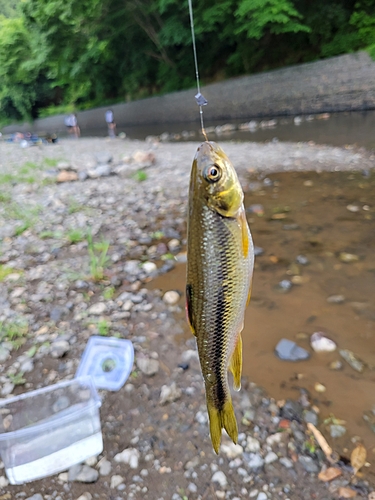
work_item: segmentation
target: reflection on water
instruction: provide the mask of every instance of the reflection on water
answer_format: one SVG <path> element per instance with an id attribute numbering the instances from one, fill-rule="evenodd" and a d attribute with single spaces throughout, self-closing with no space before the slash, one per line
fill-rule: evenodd
<path id="1" fill-rule="evenodd" d="M 272 127 L 266 126 L 270 119 L 257 119 L 258 126 L 251 131 L 247 130 L 237 130 L 217 135 L 214 131 L 208 134 L 209 140 L 219 140 L 251 141 L 262 142 L 277 139 L 281 141 L 300 142 L 314 141 L 318 144 L 326 144 L 336 146 L 355 145 L 369 149 L 375 149 L 375 111 L 366 111 L 362 112 L 345 112 L 328 115 L 309 115 L 309 117 L 275 117 L 276 124 Z M 125 132 L 129 138 L 143 140 L 150 135 L 160 135 L 166 132 L 177 135 L 178 140 L 192 140 L 197 141 L 203 138 L 198 123 L 181 123 L 155 124 L 139 126 L 117 127 L 117 133 Z M 82 130 L 82 136 L 107 136 L 107 127 L 100 129 L 92 129 Z M 207 128 L 223 125 L 227 121 L 207 121 L 205 124 Z M 230 122 L 237 127 L 246 120 L 235 120 Z M 194 135 L 184 138 L 183 131 L 192 131 Z"/>
<path id="2" fill-rule="evenodd" d="M 375 433 L 363 419 L 364 412 L 371 416 L 375 427 L 375 379 L 375 174 L 365 177 L 360 173 L 281 173 L 270 175 L 265 183 L 258 179 L 252 179 L 245 200 L 255 245 L 263 249 L 263 254 L 256 257 L 252 300 L 246 312 L 245 329 L 243 333 L 244 349 L 244 375 L 264 388 L 277 400 L 299 397 L 301 388 L 307 390 L 311 400 L 320 410 L 319 427 L 334 447 L 345 454 L 344 448 L 353 449 L 352 437 L 360 436 L 369 452 L 368 461 L 374 463 Z M 366 365 L 363 373 L 356 372 L 336 352 L 314 354 L 309 343 L 310 335 L 317 331 L 322 332 L 335 341 L 339 349 L 349 349 Z M 296 363 L 279 360 L 273 352 L 280 338 L 292 339 L 311 353 L 309 360 Z M 153 286 L 164 290 L 177 289 L 183 294 L 185 283 L 185 266 L 179 265 L 175 270 L 155 280 Z M 322 421 L 331 415 L 345 421 L 348 432 L 338 441 L 330 437 L 329 429 Z M 281 293 L 277 286 L 282 279 L 295 283 L 287 293 Z M 329 366 L 334 361 L 341 361 L 342 369 L 334 370 Z M 318 382 L 326 388 L 325 392 L 317 392 L 314 387 Z M 338 295 L 343 296 L 335 303 L 326 299 Z M 249 213 L 249 206 L 260 205 L 253 208 L 256 213 Z M 187 335 L 191 334 L 181 319 Z"/>

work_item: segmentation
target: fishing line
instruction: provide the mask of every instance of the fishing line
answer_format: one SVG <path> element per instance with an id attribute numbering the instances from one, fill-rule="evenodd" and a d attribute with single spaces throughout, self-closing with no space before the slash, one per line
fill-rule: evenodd
<path id="1" fill-rule="evenodd" d="M 191 29 L 193 50 L 194 56 L 195 69 L 197 85 L 197 93 L 195 96 L 196 101 L 200 109 L 200 113 L 201 129 L 206 141 L 208 140 L 204 126 L 203 115 L 203 106 L 207 105 L 208 102 L 200 92 L 200 86 L 198 64 L 196 46 L 195 39 L 194 22 L 193 15 L 192 0 L 188 0 L 189 5 L 190 23 Z"/>

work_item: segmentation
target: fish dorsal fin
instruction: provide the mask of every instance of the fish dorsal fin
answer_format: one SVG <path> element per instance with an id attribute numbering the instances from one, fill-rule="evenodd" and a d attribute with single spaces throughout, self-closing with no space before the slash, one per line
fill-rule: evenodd
<path id="1" fill-rule="evenodd" d="M 188 323 L 193 334 L 194 335 L 196 335 L 194 324 L 193 314 L 192 309 L 192 285 L 188 284 L 186 286 L 186 315 Z"/>
<path id="2" fill-rule="evenodd" d="M 242 362 L 242 339 L 241 332 L 238 336 L 238 339 L 231 357 L 230 361 L 229 368 L 233 375 L 233 384 L 234 390 L 239 391 L 241 387 Z"/>
<path id="3" fill-rule="evenodd" d="M 242 236 L 242 244 L 243 254 L 245 258 L 248 256 L 250 242 L 249 239 L 249 231 L 244 208 L 243 205 L 240 210 L 238 220 L 240 224 L 241 228 Z"/>

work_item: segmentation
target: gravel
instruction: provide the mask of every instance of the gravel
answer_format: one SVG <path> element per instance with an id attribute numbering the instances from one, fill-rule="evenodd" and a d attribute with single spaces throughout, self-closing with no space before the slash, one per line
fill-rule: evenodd
<path id="1" fill-rule="evenodd" d="M 93 139 L 64 140 L 53 146 L 23 148 L 0 141 L 0 172 L 14 176 L 14 182 L 0 186 L 0 193 L 6 201 L 0 203 L 0 268 L 9 269 L 9 274 L 0 281 L 0 323 L 15 327 L 19 344 L 10 336 L 0 342 L 0 392 L 2 398 L 73 378 L 90 335 L 116 336 L 132 340 L 135 350 L 135 364 L 129 382 L 117 393 L 101 391 L 102 405 L 100 412 L 104 444 L 103 454 L 59 474 L 34 483 L 10 486 L 3 472 L 0 478 L 1 495 L 32 500 L 83 500 L 117 498 L 167 499 L 238 498 L 280 499 L 331 498 L 339 487 L 349 485 L 353 478 L 350 468 L 345 468 L 332 494 L 329 486 L 318 479 L 317 474 L 327 464 L 323 453 L 307 453 L 305 443 L 310 442 L 305 422 L 317 423 L 311 399 L 303 405 L 296 401 L 276 402 L 251 382 L 244 381 L 242 390 L 232 395 L 239 427 L 239 441 L 236 446 L 224 435 L 219 457 L 213 453 L 210 441 L 202 380 L 193 337 L 186 338 L 176 317 L 183 316 L 182 293 L 172 282 L 166 295 L 151 288 L 153 278 L 172 269 L 185 250 L 187 192 L 190 168 L 197 144 L 161 144 Z M 248 168 L 266 173 L 277 171 L 310 169 L 345 170 L 374 168 L 374 159 L 363 150 L 320 147 L 309 144 L 282 144 L 226 143 L 224 148 L 236 166 L 245 187 Z M 82 181 L 54 183 L 54 176 L 64 171 L 76 173 Z M 27 162 L 34 164 L 35 182 L 23 182 L 21 170 Z M 371 480 L 354 478 L 363 497 L 373 490 Z M 141 182 L 132 176 L 139 166 L 135 158 L 147 163 L 146 178 Z M 110 174 L 91 179 L 87 173 L 100 166 Z M 62 397 L 54 402 L 55 411 L 64 411 L 67 402 Z M 361 361 L 346 352 L 345 362 L 355 365 Z M 308 265 L 307 258 L 299 255 L 299 264 Z M 20 373 L 25 381 L 15 384 Z"/>

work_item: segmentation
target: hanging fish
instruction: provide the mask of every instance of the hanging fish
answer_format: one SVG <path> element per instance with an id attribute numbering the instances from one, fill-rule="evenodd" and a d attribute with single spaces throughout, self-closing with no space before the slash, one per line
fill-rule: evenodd
<path id="1" fill-rule="evenodd" d="M 244 323 L 244 313 L 249 300 L 254 261 L 254 248 L 243 205 L 243 192 L 234 168 L 224 151 L 214 142 L 204 142 L 199 146 L 193 162 L 190 180 L 188 215 L 187 273 L 186 297 L 187 301 L 187 316 L 192 331 L 196 338 L 200 363 L 205 385 L 207 409 L 209 417 L 211 441 L 217 454 L 220 446 L 223 427 L 233 441 L 237 444 L 238 432 L 227 376 L 228 369 L 232 372 L 234 389 L 238 391 L 241 385 L 242 357 L 242 344 L 241 333 Z"/>

